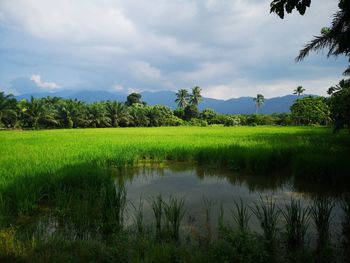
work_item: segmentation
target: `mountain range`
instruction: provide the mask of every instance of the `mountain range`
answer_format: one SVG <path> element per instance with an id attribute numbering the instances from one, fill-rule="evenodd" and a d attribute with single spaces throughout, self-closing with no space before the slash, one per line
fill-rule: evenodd
<path id="1" fill-rule="evenodd" d="M 37 98 L 49 96 L 53 97 L 54 96 L 65 98 L 78 99 L 89 103 L 108 100 L 126 101 L 127 94 L 121 93 L 98 90 L 86 90 L 78 91 L 66 90 L 57 92 L 29 93 L 16 96 L 17 100 L 24 99 L 28 99 L 32 96 Z M 216 112 L 224 114 L 247 114 L 256 113 L 255 104 L 252 97 L 243 97 L 224 100 L 203 97 L 203 99 L 199 106 L 199 109 L 210 108 L 215 110 Z M 264 104 L 259 111 L 259 113 L 269 114 L 276 113 L 285 113 L 290 112 L 290 107 L 299 96 L 293 95 L 287 95 L 285 96 L 277 97 L 266 99 Z M 177 108 L 174 101 L 176 97 L 174 92 L 170 91 L 163 91 L 153 92 L 145 91 L 141 93 L 143 101 L 150 105 L 154 105 L 159 104 L 168 106 L 173 109 Z M 303 95 L 299 97 L 302 98 L 309 95 Z"/>

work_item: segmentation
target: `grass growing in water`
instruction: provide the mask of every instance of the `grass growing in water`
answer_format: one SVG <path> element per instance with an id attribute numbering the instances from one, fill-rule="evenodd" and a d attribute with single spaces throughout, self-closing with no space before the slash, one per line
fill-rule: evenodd
<path id="1" fill-rule="evenodd" d="M 232 212 L 233 218 L 236 224 L 237 224 L 240 231 L 245 231 L 248 229 L 248 225 L 251 214 L 249 214 L 247 206 L 246 207 L 243 203 L 243 201 L 240 197 L 240 202 L 238 202 L 234 201 L 235 209 L 236 210 L 232 210 Z"/>
<path id="2" fill-rule="evenodd" d="M 330 246 L 330 233 L 331 215 L 334 205 L 335 205 L 333 200 L 329 198 L 325 197 L 318 197 L 314 199 L 310 209 L 311 209 L 311 216 L 314 222 L 317 232 L 318 236 L 317 243 L 317 251 L 316 249 L 317 257 L 319 262 L 332 262 L 332 256 L 333 252 Z"/>
<path id="3" fill-rule="evenodd" d="M 168 229 L 170 233 L 171 238 L 176 242 L 180 241 L 179 240 L 179 235 L 180 225 L 183 218 L 185 214 L 185 207 L 184 209 L 185 200 L 182 198 L 171 197 L 168 201 L 169 202 L 164 202 L 164 212 L 166 220 L 166 224 Z"/>
<path id="4" fill-rule="evenodd" d="M 309 226 L 309 216 L 310 212 L 308 208 L 302 208 L 301 205 L 300 200 L 291 199 L 290 203 L 285 205 L 284 209 L 281 209 L 281 212 L 284 218 L 285 222 L 285 236 L 287 247 L 291 250 L 295 250 L 293 251 L 299 250 L 304 248 L 306 235 L 307 230 Z"/>
<path id="5" fill-rule="evenodd" d="M 271 197 L 266 197 L 265 201 L 261 196 L 260 203 L 255 203 L 255 206 L 251 208 L 253 212 L 257 218 L 261 227 L 263 231 L 264 240 L 266 241 L 266 245 L 272 258 L 274 258 L 276 247 L 276 241 L 277 237 L 276 236 L 278 232 L 277 225 L 280 215 L 280 211 Z"/>
<path id="6" fill-rule="evenodd" d="M 158 194 L 156 198 L 150 201 L 150 202 L 154 217 L 155 217 L 156 227 L 156 239 L 159 241 L 161 237 L 162 229 L 162 225 L 163 207 L 163 199 L 161 194 Z"/>

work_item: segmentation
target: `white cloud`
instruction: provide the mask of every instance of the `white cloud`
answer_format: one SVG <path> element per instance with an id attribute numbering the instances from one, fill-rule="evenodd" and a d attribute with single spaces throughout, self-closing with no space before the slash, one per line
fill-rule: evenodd
<path id="1" fill-rule="evenodd" d="M 225 62 L 220 63 L 220 62 L 216 63 L 210 62 L 206 62 L 199 65 L 199 66 L 196 70 L 183 73 L 182 78 L 184 81 L 195 82 L 202 81 L 211 80 L 215 79 L 216 80 L 228 74 L 233 75 L 235 72 L 234 66 L 232 64 Z"/>
<path id="2" fill-rule="evenodd" d="M 111 91 L 119 92 L 124 91 L 125 91 L 125 89 L 122 85 L 116 84 L 111 87 Z"/>
<path id="3" fill-rule="evenodd" d="M 56 90 L 61 87 L 57 84 L 53 82 L 46 82 L 42 81 L 41 76 L 36 74 L 33 74 L 30 79 L 31 80 L 40 88 L 48 90 Z"/>
<path id="4" fill-rule="evenodd" d="M 144 81 L 154 81 L 161 80 L 162 76 L 162 74 L 160 70 L 149 63 L 144 61 L 134 61 L 129 64 L 129 68 L 130 68 L 132 74 L 138 79 Z"/>
<path id="5" fill-rule="evenodd" d="M 176 89 L 198 85 L 204 88 L 205 95 L 223 98 L 250 95 L 260 92 L 269 96 L 274 94 L 289 93 L 291 86 L 310 83 L 313 93 L 322 94 L 329 85 L 326 79 L 335 80 L 342 78 L 341 73 L 348 63 L 344 59 L 337 62 L 306 58 L 304 63 L 295 64 L 294 59 L 300 48 L 319 32 L 320 28 L 330 24 L 331 16 L 337 9 L 338 0 L 314 0 L 304 17 L 294 13 L 281 20 L 274 14 L 269 14 L 269 3 L 273 0 L 151 0 L 13 0 L 0 0 L 0 32 L 4 39 L 0 47 L 7 52 L 0 55 L 8 57 L 0 62 L 0 67 L 4 68 L 16 78 L 38 70 L 44 75 L 51 75 L 66 85 L 68 75 L 73 76 L 76 82 L 86 83 L 90 87 L 98 87 L 102 89 L 129 90 L 147 90 Z M 43 82 L 40 77 L 34 76 L 34 80 L 40 88 L 56 89 L 58 84 Z M 322 70 L 328 62 L 329 68 Z"/>

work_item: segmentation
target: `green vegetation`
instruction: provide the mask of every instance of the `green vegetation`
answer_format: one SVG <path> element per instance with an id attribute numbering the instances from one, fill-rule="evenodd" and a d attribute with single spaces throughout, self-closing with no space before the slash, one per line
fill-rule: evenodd
<path id="1" fill-rule="evenodd" d="M 258 111 L 263 105 L 265 100 L 263 95 L 261 94 L 257 94 L 256 98 L 253 99 L 254 103 L 255 101 L 256 109 L 256 113 L 258 113 Z"/>
<path id="2" fill-rule="evenodd" d="M 294 95 L 298 95 L 298 98 L 305 90 L 302 86 L 298 86 L 294 91 L 293 95 L 294 93 Z"/>
<path id="3" fill-rule="evenodd" d="M 342 128 L 348 127 L 350 131 L 350 107 L 349 103 L 350 99 L 350 79 L 346 80 L 341 80 L 337 86 L 332 87 L 328 90 L 328 94 L 331 95 L 329 99 L 329 105 L 331 113 L 331 117 L 334 123 L 334 130 L 337 131 Z"/>
<path id="4" fill-rule="evenodd" d="M 95 261 L 152 262 L 156 261 L 171 262 L 218 262 L 242 260 L 246 262 L 271 262 L 271 257 L 276 257 L 286 249 L 278 244 L 281 237 L 275 227 L 276 214 L 281 212 L 270 203 L 259 203 L 253 208 L 263 227 L 263 236 L 248 229 L 248 222 L 251 212 L 241 203 L 236 203 L 233 216 L 238 228 L 228 226 L 220 217 L 220 235 L 215 239 L 210 228 L 211 202 L 206 201 L 206 235 L 201 235 L 201 228 L 188 233 L 182 233 L 181 226 L 185 218 L 185 200 L 175 198 L 164 199 L 160 196 L 148 201 L 154 214 L 154 224 L 148 225 L 143 217 L 144 203 L 135 206 L 132 226 L 125 221 L 127 198 L 122 178 L 113 179 L 118 169 L 127 166 L 133 166 L 140 162 L 185 161 L 213 167 L 241 170 L 256 174 L 267 174 L 274 171 L 289 170 L 296 176 L 333 183 L 342 182 L 349 173 L 349 136 L 343 132 L 334 135 L 329 128 L 315 127 L 177 127 L 110 129 L 73 129 L 26 131 L 1 131 L 0 136 L 0 230 L 0 261 L 51 261 L 62 262 L 73 256 L 82 261 Z M 302 221 L 288 232 L 285 244 L 292 244 L 295 237 L 301 245 L 303 237 Z M 328 218 L 318 216 L 322 211 L 315 206 L 313 218 Z M 301 258 L 312 255 L 312 249 L 307 247 Z M 270 247 L 266 244 L 273 244 L 273 254 Z"/>
<path id="5" fill-rule="evenodd" d="M 304 124 L 308 125 L 313 124 L 325 125 L 331 121 L 330 116 L 330 111 L 325 98 L 321 97 L 313 97 L 309 96 L 301 99 L 297 99 L 295 103 L 291 107 L 291 117 L 294 122 L 298 124 Z"/>

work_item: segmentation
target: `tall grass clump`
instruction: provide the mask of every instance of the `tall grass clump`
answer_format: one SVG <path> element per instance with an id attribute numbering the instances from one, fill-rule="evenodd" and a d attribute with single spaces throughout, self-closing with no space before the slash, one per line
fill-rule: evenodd
<path id="1" fill-rule="evenodd" d="M 320 262 L 332 262 L 333 257 L 333 253 L 332 249 L 330 245 L 330 234 L 331 216 L 335 203 L 331 198 L 327 197 L 318 197 L 313 200 L 311 207 L 311 218 L 312 218 L 316 228 L 318 238 L 317 239 L 317 243 L 316 256 Z"/>
<path id="2" fill-rule="evenodd" d="M 213 204 L 213 201 L 205 197 L 203 197 L 203 202 L 205 213 L 205 225 L 204 225 L 206 232 L 205 242 L 206 246 L 209 246 L 212 240 L 212 236 L 211 217 L 211 212 Z"/>
<path id="3" fill-rule="evenodd" d="M 300 200 L 296 200 L 292 198 L 289 204 L 285 204 L 284 210 L 280 210 L 285 221 L 285 234 L 284 232 L 287 248 L 294 251 L 299 250 L 304 248 L 307 230 L 309 226 L 310 218 L 310 212 L 309 208 L 302 208 L 301 205 Z"/>
<path id="4" fill-rule="evenodd" d="M 166 222 L 167 227 L 171 237 L 175 242 L 179 242 L 179 232 L 182 219 L 183 220 L 185 213 L 185 207 L 184 209 L 185 200 L 182 198 L 170 197 L 169 201 L 168 202 L 164 202 L 164 211 Z"/>
<path id="5" fill-rule="evenodd" d="M 104 220 L 104 225 L 103 229 L 106 236 L 110 235 L 112 233 L 116 233 L 120 232 L 123 228 L 124 224 L 124 216 L 126 208 L 126 197 L 127 193 L 124 184 L 116 184 L 112 182 L 105 184 L 104 193 L 104 206 L 103 210 Z"/>
<path id="6" fill-rule="evenodd" d="M 318 197 L 313 200 L 311 207 L 311 216 L 315 225 L 317 231 L 318 237 L 318 246 L 322 248 L 329 244 L 330 240 L 330 234 L 331 214 L 335 204 L 334 203 L 332 199 L 327 197 Z"/>
<path id="7" fill-rule="evenodd" d="M 161 193 L 154 198 L 154 199 L 150 201 L 150 203 L 155 220 L 156 234 L 156 238 L 159 242 L 161 238 L 162 228 L 163 209 L 163 201 L 164 203 Z"/>
<path id="8" fill-rule="evenodd" d="M 255 207 L 252 207 L 252 211 L 255 215 L 258 220 L 261 227 L 263 231 L 263 235 L 266 245 L 266 249 L 270 255 L 272 261 L 274 261 L 276 248 L 276 242 L 278 230 L 277 225 L 280 215 L 280 211 L 277 207 L 275 203 L 272 199 L 272 197 L 266 197 L 265 201 L 261 196 L 260 199 L 260 203 L 255 203 Z"/>
<path id="9" fill-rule="evenodd" d="M 249 214 L 247 206 L 243 204 L 243 201 L 240 197 L 240 202 L 234 201 L 235 210 L 232 210 L 232 215 L 234 220 L 237 225 L 239 230 L 244 232 L 248 230 L 248 225 L 251 214 Z"/>
<path id="10" fill-rule="evenodd" d="M 134 208 L 133 219 L 135 227 L 136 225 L 137 236 L 141 237 L 144 235 L 145 229 L 144 221 L 143 206 L 143 201 L 142 197 L 140 197 L 139 204 L 140 205 L 136 206 L 132 203 L 132 207 Z"/>

